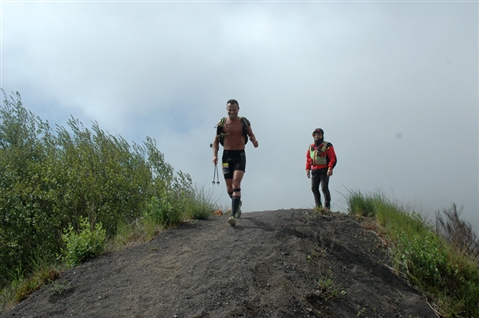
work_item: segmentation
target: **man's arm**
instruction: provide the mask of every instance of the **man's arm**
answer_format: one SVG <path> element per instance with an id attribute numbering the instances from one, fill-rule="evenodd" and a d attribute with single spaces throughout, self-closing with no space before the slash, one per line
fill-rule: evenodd
<path id="1" fill-rule="evenodd" d="M 255 148 L 257 148 L 259 145 L 253 132 L 251 127 L 250 125 L 247 129 L 247 133 L 251 142 L 252 142 Z"/>
<path id="2" fill-rule="evenodd" d="M 219 137 L 220 136 L 216 135 L 213 142 L 212 146 L 213 152 L 213 161 L 214 165 L 217 165 L 218 161 L 219 142 Z"/>
<path id="3" fill-rule="evenodd" d="M 306 163 L 305 168 L 307 177 L 310 178 L 310 174 L 312 163 L 311 156 L 310 158 L 310 153 L 309 148 L 306 153 Z"/>
<path id="4" fill-rule="evenodd" d="M 327 155 L 329 159 L 327 175 L 329 176 L 333 175 L 333 170 L 336 164 L 337 160 L 334 148 L 331 144 L 327 149 L 326 152 Z"/>

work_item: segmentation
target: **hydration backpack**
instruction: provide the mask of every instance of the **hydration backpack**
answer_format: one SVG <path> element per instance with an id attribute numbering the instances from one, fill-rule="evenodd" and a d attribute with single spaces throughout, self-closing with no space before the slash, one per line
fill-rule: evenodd
<path id="1" fill-rule="evenodd" d="M 324 165 L 328 164 L 329 160 L 326 155 L 326 150 L 333 145 L 329 142 L 325 141 L 323 141 L 319 148 L 315 149 L 316 148 L 314 144 L 311 144 L 309 148 L 310 156 L 312 160 L 313 165 Z M 336 156 L 336 161 L 334 165 L 335 168 L 337 162 L 337 158 Z"/>
<path id="2" fill-rule="evenodd" d="M 223 117 L 218 123 L 216 127 L 217 131 L 217 136 L 219 136 L 219 141 L 222 146 L 223 146 L 224 142 L 224 137 L 228 135 L 230 133 L 226 133 L 228 134 L 223 133 L 223 127 L 225 123 L 227 118 Z M 240 117 L 243 128 L 243 134 L 245 142 L 246 145 L 248 141 L 248 139 L 247 129 L 250 125 L 250 124 L 249 120 L 244 117 Z"/>

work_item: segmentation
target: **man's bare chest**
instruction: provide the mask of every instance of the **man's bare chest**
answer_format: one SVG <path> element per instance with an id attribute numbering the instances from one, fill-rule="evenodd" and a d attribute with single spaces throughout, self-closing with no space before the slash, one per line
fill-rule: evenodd
<path id="1" fill-rule="evenodd" d="M 230 122 L 227 120 L 224 126 L 223 131 L 225 133 L 234 136 L 243 134 L 242 133 L 243 128 L 240 120 Z"/>

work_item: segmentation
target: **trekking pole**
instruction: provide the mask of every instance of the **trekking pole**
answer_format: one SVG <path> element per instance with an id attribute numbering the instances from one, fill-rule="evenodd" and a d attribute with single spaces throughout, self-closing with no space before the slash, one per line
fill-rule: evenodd
<path id="1" fill-rule="evenodd" d="M 220 185 L 219 178 L 217 163 L 216 165 L 215 163 L 214 172 L 212 184 L 214 185 L 215 183 L 215 176 L 216 178 L 216 184 Z M 211 142 L 210 144 L 210 148 L 213 148 L 213 144 Z"/>
<path id="2" fill-rule="evenodd" d="M 214 185 L 215 183 L 215 176 L 216 178 L 216 184 L 220 185 L 218 184 L 220 184 L 219 180 L 218 169 L 217 165 L 215 165 L 214 170 L 214 172 L 212 184 Z"/>
<path id="3" fill-rule="evenodd" d="M 216 170 L 217 168 L 216 167 L 217 165 L 214 166 L 214 171 L 212 184 L 214 185 L 215 183 Z"/>

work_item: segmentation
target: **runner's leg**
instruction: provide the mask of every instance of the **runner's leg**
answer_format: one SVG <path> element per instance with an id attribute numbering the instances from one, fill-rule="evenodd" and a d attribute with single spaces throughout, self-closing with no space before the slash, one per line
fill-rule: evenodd
<path id="1" fill-rule="evenodd" d="M 235 170 L 233 174 L 232 185 L 233 190 L 232 199 L 232 214 L 235 218 L 238 211 L 240 205 L 241 195 L 241 182 L 243 178 L 244 174 L 244 171 L 239 170 Z"/>
<path id="2" fill-rule="evenodd" d="M 230 198 L 232 198 L 233 192 L 233 179 L 225 179 L 226 186 L 227 188 L 227 192 Z"/>
<path id="3" fill-rule="evenodd" d="M 227 188 L 227 190 L 228 194 L 232 200 L 232 206 L 233 204 L 233 198 L 234 200 L 233 193 L 233 179 L 231 178 L 226 179 L 227 175 L 225 175 L 225 181 Z M 232 214 L 228 220 L 228 223 L 232 226 L 234 226 L 236 222 L 235 219 L 233 212 L 233 207 L 232 209 Z"/>

